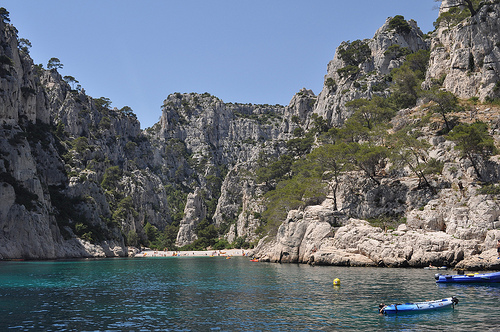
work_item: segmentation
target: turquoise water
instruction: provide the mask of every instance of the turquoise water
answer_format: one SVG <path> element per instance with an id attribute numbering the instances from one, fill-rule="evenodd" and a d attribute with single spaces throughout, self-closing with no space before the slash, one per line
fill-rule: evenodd
<path id="1" fill-rule="evenodd" d="M 147 258 L 28 262 L 0 262 L 0 331 L 286 331 L 334 331 L 338 330 L 399 331 L 431 330 L 435 331 L 494 330 L 500 326 L 500 286 L 448 285 L 436 285 L 433 271 L 417 269 L 355 268 L 263 263 L 250 262 L 246 257 L 235 257 L 229 260 L 219 257 L 169 257 L 165 258 Z M 377 313 L 378 304 L 439 299 L 456 295 L 461 301 L 456 308 L 426 313 L 391 316 L 382 316 Z M 335 288 L 332 284 L 334 278 L 340 278 L 341 286 Z"/>

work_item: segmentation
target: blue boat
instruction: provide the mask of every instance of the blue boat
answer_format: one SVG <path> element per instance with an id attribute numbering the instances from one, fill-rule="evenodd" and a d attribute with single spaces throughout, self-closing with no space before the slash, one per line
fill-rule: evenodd
<path id="1" fill-rule="evenodd" d="M 435 277 L 437 283 L 496 283 L 500 282 L 500 272 L 494 272 L 490 273 L 474 273 L 459 275 L 446 275 L 436 274 Z"/>
<path id="2" fill-rule="evenodd" d="M 426 312 L 426 311 L 443 309 L 446 308 L 453 308 L 460 301 L 455 297 L 451 297 L 438 300 L 421 302 L 398 304 L 393 304 L 389 305 L 379 304 L 379 312 L 383 314 L 413 313 Z"/>

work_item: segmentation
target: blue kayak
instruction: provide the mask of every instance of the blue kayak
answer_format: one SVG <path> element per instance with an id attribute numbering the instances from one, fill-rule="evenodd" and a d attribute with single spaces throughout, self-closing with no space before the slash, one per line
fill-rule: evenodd
<path id="1" fill-rule="evenodd" d="M 494 272 L 490 273 L 480 273 L 457 275 L 446 275 L 436 274 L 435 277 L 437 283 L 495 283 L 500 282 L 500 272 Z"/>
<path id="2" fill-rule="evenodd" d="M 454 307 L 460 301 L 455 297 L 445 298 L 445 299 L 430 301 L 410 303 L 385 305 L 381 304 L 379 307 L 379 312 L 383 314 L 413 313 L 422 312 L 446 308 Z"/>

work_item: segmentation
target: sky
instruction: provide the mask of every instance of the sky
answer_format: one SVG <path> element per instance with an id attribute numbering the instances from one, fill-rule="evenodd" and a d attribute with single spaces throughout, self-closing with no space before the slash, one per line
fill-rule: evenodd
<path id="1" fill-rule="evenodd" d="M 388 17 L 402 15 L 407 19 L 414 19 L 424 33 L 431 31 L 438 14 L 434 0 L 245 0 L 2 0 L 0 5 L 10 12 L 10 22 L 19 30 L 19 38 L 28 39 L 32 44 L 30 54 L 36 64 L 43 64 L 45 68 L 50 57 L 58 58 L 64 67 L 58 71 L 64 76 L 73 76 L 91 97 L 105 97 L 111 100 L 111 107 L 131 107 L 141 123 L 141 128 L 151 127 L 160 119 L 163 100 L 173 93 L 207 92 L 226 102 L 288 105 L 294 94 L 304 87 L 317 94 L 321 91 L 328 64 L 342 41 L 371 38 Z"/>

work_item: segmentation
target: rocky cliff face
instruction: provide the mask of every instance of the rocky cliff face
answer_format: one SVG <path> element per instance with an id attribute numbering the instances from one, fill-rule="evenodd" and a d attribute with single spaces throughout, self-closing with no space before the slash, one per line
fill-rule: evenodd
<path id="1" fill-rule="evenodd" d="M 328 63 L 324 86 L 318 97 L 314 112 L 326 119 L 334 126 L 340 126 L 353 113 L 344 106 L 347 102 L 360 98 L 370 99 L 375 95 L 388 95 L 389 84 L 387 76 L 392 69 L 400 67 L 404 60 L 402 49 L 413 53 L 419 50 L 427 50 L 429 46 L 416 22 L 411 19 L 408 23 L 408 30 L 400 31 L 390 26 L 392 18 L 388 18 L 382 27 L 378 29 L 373 38 L 351 42 L 344 42 L 337 48 L 334 58 Z"/>
<path id="2" fill-rule="evenodd" d="M 127 244 L 146 243 L 148 229 L 154 227 L 161 231 L 169 225 L 179 225 L 174 241 L 179 247 L 197 240 L 197 226 L 204 221 L 215 225 L 228 242 L 257 242 L 261 235 L 266 204 L 265 195 L 276 183 L 259 183 L 255 174 L 264 159 L 274 160 L 289 155 L 297 160 L 305 156 L 293 153 L 287 142 L 315 131 L 323 119 L 328 126 L 340 127 L 354 112 L 344 104 L 358 98 L 387 97 L 391 92 L 390 72 L 404 63 L 406 55 L 422 50 L 431 50 L 429 68 L 423 87 L 429 88 L 442 81 L 443 88 L 463 98 L 477 97 L 482 100 L 498 97 L 498 3 L 483 6 L 477 15 L 454 27 L 439 27 L 428 40 L 413 21 L 388 19 L 371 39 L 341 43 L 328 67 L 323 89 L 318 96 L 304 88 L 293 96 L 288 106 L 225 103 L 211 94 L 175 93 L 165 99 L 160 122 L 142 132 L 133 111 L 127 108 L 112 109 L 107 98 L 91 98 L 81 89 L 73 89 L 55 69 L 47 70 L 33 64 L 27 53 L 19 48 L 15 28 L 0 21 L 0 138 L 0 258 L 45 258 L 127 256 Z M 438 133 L 443 123 L 431 116 L 429 123 L 420 128 L 419 139 L 430 143 L 426 156 L 442 164 L 442 172 L 429 178 L 433 189 L 424 187 L 409 167 L 396 169 L 388 161 L 374 181 L 358 170 L 344 172 L 339 180 L 335 204 L 331 193 L 319 204 L 291 210 L 274 235 L 262 238 L 253 254 L 266 261 L 366 266 L 422 266 L 431 264 L 468 264 L 480 268 L 499 267 L 490 250 L 500 234 L 500 215 L 495 196 L 480 193 L 481 185 L 473 166 L 454 149 L 455 144 Z M 490 125 L 490 133 L 499 141 L 500 111 L 495 107 L 478 107 L 454 114 L 463 121 L 483 120 Z M 393 130 L 420 121 L 432 106 L 423 98 L 418 107 L 400 111 L 392 121 Z M 498 160 L 494 157 L 480 163 L 483 181 L 500 182 Z M 398 220 L 397 226 L 385 220 L 385 215 Z M 311 147 L 323 144 L 316 134 Z"/>
<path id="3" fill-rule="evenodd" d="M 436 123 L 425 128 L 420 139 L 432 143 L 428 156 L 444 163 L 441 175 L 433 177 L 432 187 L 439 188 L 435 193 L 422 188 L 408 170 L 399 170 L 397 176 L 383 177 L 377 185 L 359 173 L 346 174 L 341 182 L 337 199 L 341 216 L 352 216 L 348 220 L 332 214 L 335 209 L 329 199 L 318 206 L 308 206 L 304 210 L 290 211 L 275 237 L 267 237 L 260 241 L 254 252 L 261 260 L 276 262 L 294 262 L 356 266 L 405 266 L 420 267 L 432 264 L 455 265 L 459 268 L 480 269 L 500 269 L 495 250 L 495 240 L 500 237 L 498 207 L 494 197 L 480 193 L 481 184 L 470 162 L 458 154 L 453 143 L 431 129 L 441 126 Z M 441 80 L 444 89 L 466 99 L 473 97 L 484 100 L 497 98 L 498 72 L 497 41 L 499 4 L 487 3 L 482 6 L 476 15 L 451 28 L 440 25 L 428 42 L 417 38 L 398 42 L 415 50 L 431 45 L 430 61 L 424 88 L 430 88 Z M 338 120 L 346 112 L 335 82 L 349 83 L 349 79 L 339 77 L 339 68 L 345 66 L 339 54 L 341 46 L 329 66 L 324 88 L 319 97 L 315 110 L 336 122 L 330 104 L 335 105 Z M 457 113 L 457 119 L 464 122 L 483 121 L 491 125 L 491 133 L 497 141 L 496 123 L 499 108 L 471 106 L 469 112 Z M 387 32 L 387 22 L 370 41 L 364 41 L 370 46 L 371 54 L 377 54 L 376 49 L 388 50 L 381 45 L 395 44 L 397 37 L 393 35 L 385 39 L 382 34 Z M 423 116 L 422 110 L 428 110 L 425 105 L 409 110 L 401 110 L 393 121 L 394 128 L 401 128 L 401 122 L 408 124 Z M 365 220 L 390 214 L 403 216 L 402 223 L 394 229 L 383 224 L 375 227 Z M 496 157 L 484 162 L 481 172 L 491 184 L 498 182 L 499 166 Z M 396 61 L 379 56 L 366 61 L 369 67 L 384 72 L 397 65 Z M 354 94 L 347 99 L 371 96 L 368 85 L 363 95 L 352 86 L 347 93 Z M 386 174 L 395 171 L 387 167 Z"/>
<path id="4" fill-rule="evenodd" d="M 0 44 L 1 69 L 0 85 L 2 137 L 0 146 L 1 162 L 1 194 L 3 198 L 0 214 L 0 258 L 54 258 L 71 257 L 122 256 L 127 254 L 121 233 L 135 228 L 142 218 L 148 217 L 159 225 L 167 223 L 150 206 L 157 203 L 157 210 L 166 209 L 165 194 L 158 186 L 159 179 L 151 174 L 141 174 L 139 169 L 149 166 L 149 158 L 143 158 L 137 164 L 132 160 L 140 155 L 139 148 L 147 152 L 147 145 L 142 136 L 138 122 L 135 117 L 120 111 L 96 106 L 92 98 L 86 95 L 84 91 L 72 89 L 55 70 L 46 70 L 34 65 L 26 51 L 18 48 L 16 30 L 11 25 L 1 22 Z M 138 214 L 134 219 L 132 213 L 112 216 L 110 206 L 119 204 L 121 199 L 116 193 L 117 188 L 130 196 L 138 211 L 129 210 Z M 108 186 L 109 192 L 105 192 L 101 185 L 106 169 L 118 164 L 125 173 L 121 178 Z"/>
<path id="5" fill-rule="evenodd" d="M 498 98 L 500 94 L 499 81 L 500 67 L 500 46 L 498 42 L 500 31 L 499 22 L 500 10 L 498 4 L 488 3 L 483 5 L 475 16 L 467 18 L 456 26 L 449 28 L 443 22 L 433 35 L 431 48 L 432 50 L 425 85 L 428 87 L 432 86 L 433 82 L 441 80 L 445 89 L 452 92 L 460 98 L 467 99 L 473 97 L 477 97 L 482 100 Z"/>

